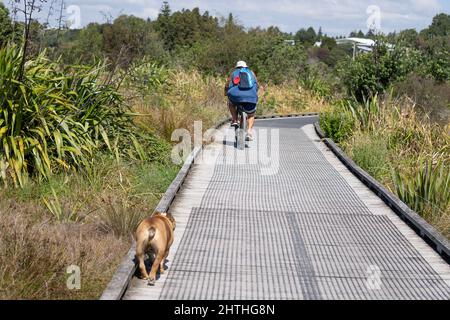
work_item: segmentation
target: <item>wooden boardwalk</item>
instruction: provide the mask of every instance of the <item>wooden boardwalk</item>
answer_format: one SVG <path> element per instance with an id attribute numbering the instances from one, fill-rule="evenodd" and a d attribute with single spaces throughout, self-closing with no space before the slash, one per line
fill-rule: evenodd
<path id="1" fill-rule="evenodd" d="M 175 241 L 167 262 L 168 270 L 158 280 L 154 287 L 148 287 L 145 281 L 133 277 L 124 299 L 307 299 L 450 299 L 450 266 L 387 206 L 351 173 L 318 138 L 312 124 L 316 117 L 258 120 L 256 138 L 244 152 L 233 147 L 234 133 L 225 126 L 218 133 L 218 142 L 210 145 L 200 154 L 171 208 L 177 222 Z"/>

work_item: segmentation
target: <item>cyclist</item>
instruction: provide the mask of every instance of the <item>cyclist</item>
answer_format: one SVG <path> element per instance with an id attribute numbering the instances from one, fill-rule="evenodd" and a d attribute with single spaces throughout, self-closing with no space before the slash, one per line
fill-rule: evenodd
<path id="1" fill-rule="evenodd" d="M 252 131 L 254 124 L 255 115 L 257 107 L 259 86 L 258 81 L 253 71 L 249 69 L 245 61 L 238 61 L 234 69 L 229 77 L 225 87 L 225 94 L 228 98 L 228 105 L 232 118 L 232 126 L 238 126 L 238 116 L 237 107 L 239 104 L 248 115 L 248 129 L 246 135 L 246 140 L 249 141 L 253 140 Z"/>

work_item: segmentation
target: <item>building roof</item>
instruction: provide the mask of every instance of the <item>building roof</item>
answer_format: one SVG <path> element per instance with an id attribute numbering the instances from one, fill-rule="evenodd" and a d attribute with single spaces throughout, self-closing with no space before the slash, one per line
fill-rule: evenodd
<path id="1" fill-rule="evenodd" d="M 353 37 L 348 37 L 350 38 L 338 39 L 336 40 L 337 44 L 351 44 L 356 45 L 357 48 L 362 51 L 372 51 L 372 50 L 376 43 L 374 40 L 370 39 L 361 38 Z M 391 44 L 386 44 L 386 45 L 389 49 L 393 49 L 394 46 Z"/>

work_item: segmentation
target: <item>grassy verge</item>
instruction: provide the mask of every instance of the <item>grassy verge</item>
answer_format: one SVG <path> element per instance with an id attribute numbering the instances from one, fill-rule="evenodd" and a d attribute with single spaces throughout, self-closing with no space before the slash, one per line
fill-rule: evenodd
<path id="1" fill-rule="evenodd" d="M 376 97 L 363 104 L 359 104 L 347 101 L 341 103 L 332 110 L 321 117 L 321 126 L 329 136 L 337 141 L 348 155 L 360 166 L 394 193 L 411 208 L 416 211 L 445 236 L 450 239 L 450 142 L 448 127 L 439 124 L 433 123 L 419 115 L 408 99 L 402 99 L 394 100 L 388 97 L 383 100 Z"/>
<path id="2" fill-rule="evenodd" d="M 259 115 L 276 114 L 284 114 L 308 112 L 323 112 L 329 109 L 330 105 L 326 100 L 319 95 L 315 94 L 310 90 L 307 89 L 298 82 L 293 81 L 291 82 L 287 82 L 281 85 L 264 85 L 262 89 L 258 112 Z"/>
<path id="3" fill-rule="evenodd" d="M 80 173 L 55 175 L 45 182 L 28 184 L 24 189 L 8 189 L 0 192 L 0 299 L 95 299 L 99 297 L 130 245 L 130 235 L 140 220 L 150 214 L 164 192 L 178 171 L 178 167 L 153 163 L 123 163 L 119 165 L 107 159 L 103 159 L 96 162 L 96 174 L 88 177 Z M 65 270 L 71 265 L 78 265 L 81 269 L 81 290 L 69 290 L 66 285 L 68 275 Z M 44 200 L 54 206 L 47 206 Z"/>

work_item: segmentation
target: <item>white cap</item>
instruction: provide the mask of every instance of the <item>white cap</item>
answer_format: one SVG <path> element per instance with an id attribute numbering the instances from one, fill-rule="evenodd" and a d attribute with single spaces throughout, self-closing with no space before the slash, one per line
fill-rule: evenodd
<path id="1" fill-rule="evenodd" d="M 248 67 L 245 61 L 238 61 L 236 65 L 236 68 L 242 68 L 240 67 L 245 68 L 246 68 Z"/>

